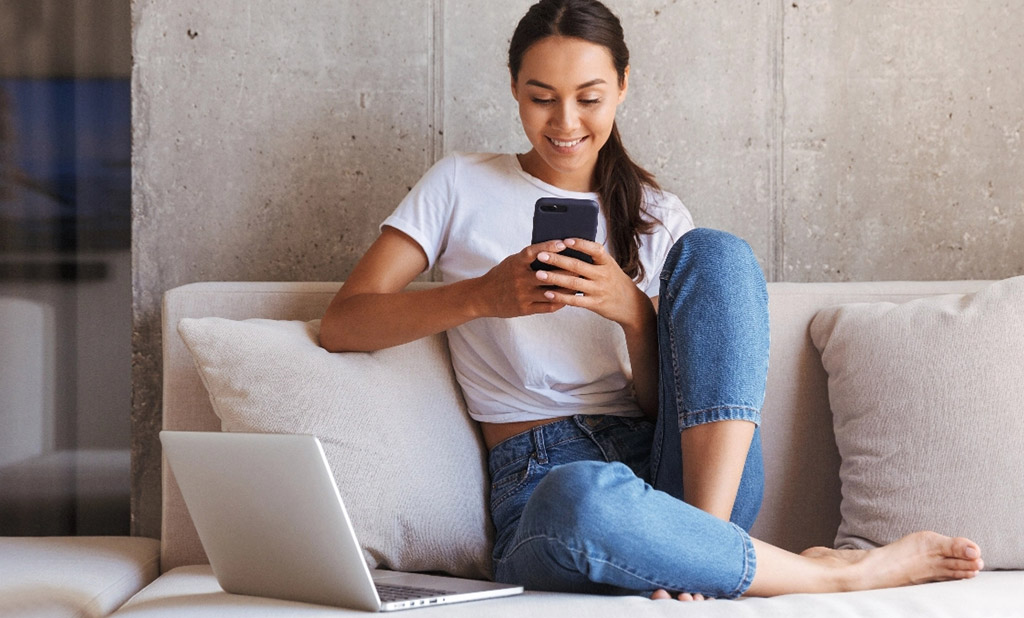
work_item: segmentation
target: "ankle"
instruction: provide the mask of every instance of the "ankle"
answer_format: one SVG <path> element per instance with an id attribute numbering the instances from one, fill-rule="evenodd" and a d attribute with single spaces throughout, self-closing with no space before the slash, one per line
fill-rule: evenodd
<path id="1" fill-rule="evenodd" d="M 822 592 L 849 592 L 863 589 L 864 579 L 860 563 L 848 561 L 834 555 L 824 553 L 811 558 L 820 564 L 820 587 Z"/>

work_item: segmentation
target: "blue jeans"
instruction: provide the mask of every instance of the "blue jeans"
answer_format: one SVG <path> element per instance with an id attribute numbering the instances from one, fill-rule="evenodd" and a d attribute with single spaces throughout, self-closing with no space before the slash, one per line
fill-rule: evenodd
<path id="1" fill-rule="evenodd" d="M 747 420 L 759 425 L 768 365 L 768 308 L 764 277 L 747 243 L 723 232 L 698 228 L 686 234 L 669 252 L 661 277 L 659 304 L 660 405 L 657 424 L 634 418 L 581 415 L 546 424 L 501 442 L 490 452 L 491 514 L 497 532 L 494 551 L 495 579 L 539 590 L 611 594 L 649 594 L 658 588 L 728 599 L 742 595 L 751 584 L 757 562 L 748 532 L 760 508 L 763 491 L 760 428 L 756 428 L 729 523 L 682 501 L 682 459 L 679 432 L 688 427 L 723 420 Z"/>

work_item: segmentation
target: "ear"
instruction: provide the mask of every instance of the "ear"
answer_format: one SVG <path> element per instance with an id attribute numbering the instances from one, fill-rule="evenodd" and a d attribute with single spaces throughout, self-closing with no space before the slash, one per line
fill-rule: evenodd
<path id="1" fill-rule="evenodd" d="M 622 84 L 618 98 L 618 103 L 622 104 L 621 103 L 625 100 L 628 89 L 630 68 L 627 64 L 624 70 L 622 81 Z"/>
<path id="2" fill-rule="evenodd" d="M 518 91 L 517 86 L 516 79 L 510 75 L 510 80 L 511 92 L 514 98 L 518 101 Z"/>

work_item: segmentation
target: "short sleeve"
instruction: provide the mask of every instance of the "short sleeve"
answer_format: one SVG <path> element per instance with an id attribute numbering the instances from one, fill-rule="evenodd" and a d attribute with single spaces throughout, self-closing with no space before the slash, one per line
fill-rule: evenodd
<path id="1" fill-rule="evenodd" d="M 689 211 L 674 194 L 666 192 L 655 192 L 648 198 L 648 213 L 656 219 L 655 226 L 645 242 L 641 252 L 646 273 L 641 286 L 649 297 L 659 296 L 660 291 L 660 275 L 669 251 L 682 236 L 694 228 L 693 220 Z"/>
<path id="2" fill-rule="evenodd" d="M 450 226 L 453 204 L 453 191 L 456 169 L 456 155 L 451 155 L 440 160 L 429 169 L 400 203 L 393 213 L 381 223 L 380 228 L 388 226 L 405 233 L 420 245 L 428 259 L 428 270 L 432 268 L 445 247 Z"/>

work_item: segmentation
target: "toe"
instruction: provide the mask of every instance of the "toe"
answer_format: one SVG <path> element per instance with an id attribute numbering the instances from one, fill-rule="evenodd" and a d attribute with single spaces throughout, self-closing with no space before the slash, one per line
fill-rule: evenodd
<path id="1" fill-rule="evenodd" d="M 978 560 L 981 556 L 981 551 L 979 546 L 969 539 L 960 537 L 950 539 L 949 548 L 947 555 L 957 558 L 972 560 Z"/>

